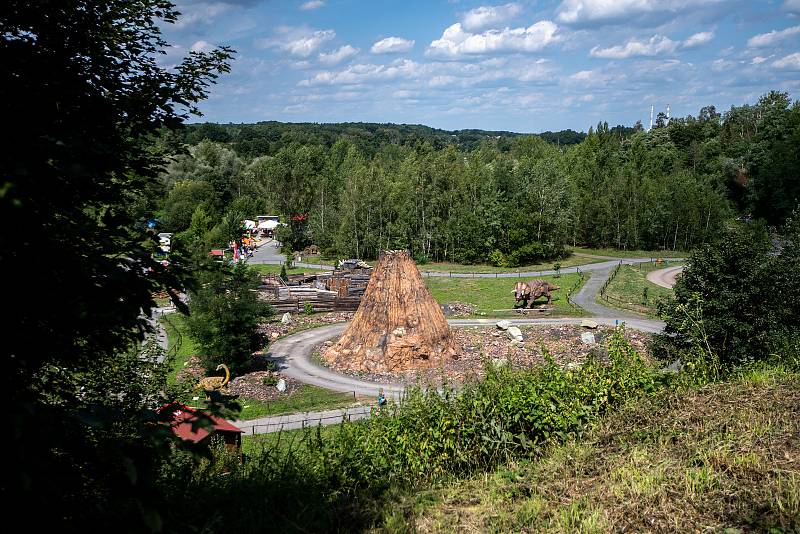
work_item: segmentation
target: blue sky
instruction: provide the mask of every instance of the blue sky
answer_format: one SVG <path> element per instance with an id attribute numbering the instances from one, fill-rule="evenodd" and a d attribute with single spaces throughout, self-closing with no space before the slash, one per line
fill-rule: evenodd
<path id="1" fill-rule="evenodd" d="M 571 128 L 584 131 L 599 121 L 630 125 L 639 119 L 647 126 L 651 104 L 658 111 L 670 104 L 672 116 L 696 115 L 701 106 L 713 104 L 719 110 L 754 101 L 769 89 L 787 90 L 794 99 L 800 92 L 800 0 L 583 0 L 488 2 L 407 0 L 402 2 L 341 0 L 176 0 L 183 17 L 163 30 L 172 47 L 162 61 L 170 65 L 189 50 L 204 50 L 217 45 L 230 45 L 238 51 L 230 74 L 224 76 L 201 107 L 205 120 L 217 122 L 252 122 L 271 120 L 295 122 L 340 122 L 345 121 L 418 123 L 446 129 L 476 128 L 530 132 Z"/>

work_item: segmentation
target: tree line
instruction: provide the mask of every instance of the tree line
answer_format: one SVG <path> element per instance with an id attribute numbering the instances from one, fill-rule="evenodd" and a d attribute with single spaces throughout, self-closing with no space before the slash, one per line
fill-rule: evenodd
<path id="1" fill-rule="evenodd" d="M 230 126 L 197 125 L 159 140 L 164 147 L 188 147 L 184 154 L 176 153 L 162 176 L 163 197 L 153 202 L 163 229 L 182 234 L 184 244 L 218 244 L 235 231 L 237 219 L 268 213 L 283 215 L 293 225 L 281 238 L 295 251 L 313 242 L 330 255 L 375 258 L 381 249 L 408 248 L 418 261 L 490 262 L 497 265 L 510 266 L 560 257 L 568 245 L 654 250 L 665 249 L 689 250 L 709 241 L 732 215 L 749 214 L 780 225 L 800 197 L 799 179 L 800 107 L 787 94 L 772 91 L 755 104 L 735 107 L 720 115 L 713 106 L 703 107 L 696 116 L 659 120 L 651 131 L 598 124 L 577 144 L 550 143 L 545 136 L 486 136 L 471 149 L 422 137 L 408 127 L 384 128 L 377 145 L 366 146 L 343 128 L 317 124 L 321 134 L 294 141 L 281 136 L 281 148 L 243 151 Z M 309 129 L 284 125 L 294 136 Z M 259 125 L 243 125 L 241 132 Z"/>

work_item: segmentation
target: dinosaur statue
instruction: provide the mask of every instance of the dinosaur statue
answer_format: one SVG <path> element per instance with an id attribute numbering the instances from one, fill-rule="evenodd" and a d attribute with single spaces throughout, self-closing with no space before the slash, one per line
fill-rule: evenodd
<path id="1" fill-rule="evenodd" d="M 225 377 L 218 376 L 214 376 L 202 378 L 194 388 L 205 391 L 220 390 L 230 381 L 230 372 L 228 368 L 224 363 L 217 366 L 216 370 L 225 370 Z"/>
<path id="2" fill-rule="evenodd" d="M 528 307 L 529 300 L 531 308 L 536 299 L 543 296 L 547 297 L 547 304 L 550 305 L 552 301 L 551 292 L 561 288 L 541 279 L 534 279 L 529 282 L 517 282 L 514 289 L 512 291 L 515 295 L 516 302 L 523 302 L 523 308 Z"/>

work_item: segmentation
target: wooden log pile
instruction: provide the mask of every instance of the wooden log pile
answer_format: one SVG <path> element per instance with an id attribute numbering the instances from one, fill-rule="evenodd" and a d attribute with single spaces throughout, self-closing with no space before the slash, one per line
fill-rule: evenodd
<path id="1" fill-rule="evenodd" d="M 324 358 L 337 367 L 358 371 L 381 373 L 440 367 L 449 360 L 457 357 L 457 348 L 442 310 L 429 292 L 415 263 L 407 251 L 387 251 L 382 253 L 353 320 L 348 326 L 339 341 L 324 353 Z"/>

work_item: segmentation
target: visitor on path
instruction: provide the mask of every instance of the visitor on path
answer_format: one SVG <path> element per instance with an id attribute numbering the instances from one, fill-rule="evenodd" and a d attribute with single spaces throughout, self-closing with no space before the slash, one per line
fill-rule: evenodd
<path id="1" fill-rule="evenodd" d="M 381 407 L 385 406 L 387 404 L 387 400 L 385 396 L 383 388 L 380 388 L 378 395 L 378 406 Z"/>

